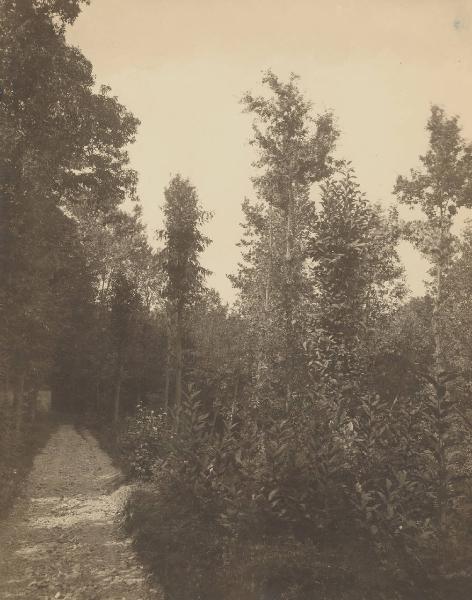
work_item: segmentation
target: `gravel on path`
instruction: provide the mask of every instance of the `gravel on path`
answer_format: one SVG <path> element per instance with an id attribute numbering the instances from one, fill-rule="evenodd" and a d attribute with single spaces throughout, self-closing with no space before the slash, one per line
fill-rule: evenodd
<path id="1" fill-rule="evenodd" d="M 131 548 L 131 541 L 121 532 L 118 517 L 130 488 L 122 485 L 117 488 L 121 475 L 90 433 L 79 434 L 72 425 L 61 425 L 38 456 L 27 480 L 24 493 L 18 500 L 7 520 L 0 524 L 0 599 L 54 600 L 163 600 L 163 593 L 154 586 Z"/>

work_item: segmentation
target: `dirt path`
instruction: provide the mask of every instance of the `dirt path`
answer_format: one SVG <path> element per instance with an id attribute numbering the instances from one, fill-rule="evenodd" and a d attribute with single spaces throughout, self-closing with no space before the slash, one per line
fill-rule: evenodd
<path id="1" fill-rule="evenodd" d="M 146 576 L 131 548 L 129 540 L 122 535 L 117 520 L 117 514 L 129 490 L 123 486 L 115 490 L 120 474 L 113 466 L 110 459 L 99 447 L 96 440 L 86 432 L 82 437 L 71 425 L 62 425 L 52 436 L 44 450 L 37 457 L 28 479 L 23 499 L 19 499 L 7 522 L 0 524 L 0 600 L 15 599 L 42 600 L 60 599 L 89 600 L 162 600 L 163 596 L 148 583 Z"/>

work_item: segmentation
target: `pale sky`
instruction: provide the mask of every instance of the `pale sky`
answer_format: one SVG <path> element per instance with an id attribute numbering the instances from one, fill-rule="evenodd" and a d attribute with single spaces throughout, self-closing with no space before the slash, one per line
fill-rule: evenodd
<path id="1" fill-rule="evenodd" d="M 204 265 L 215 273 L 209 281 L 228 302 L 235 296 L 225 274 L 235 272 L 239 256 L 241 205 L 244 196 L 254 197 L 251 186 L 250 116 L 241 114 L 240 98 L 246 90 L 258 90 L 262 72 L 269 68 L 284 79 L 292 71 L 301 76 L 300 86 L 317 111 L 333 110 L 341 133 L 337 154 L 352 161 L 362 188 L 372 201 L 380 201 L 386 206 L 393 201 L 391 192 L 397 176 L 418 165 L 418 156 L 426 150 L 427 136 L 424 129 L 432 102 L 443 106 L 449 114 L 459 114 L 465 137 L 472 139 L 472 0 L 224 0 L 92 0 L 67 36 L 70 42 L 80 47 L 94 67 L 97 83 L 111 85 L 114 94 L 142 121 L 136 142 L 130 150 L 132 166 L 139 172 L 139 190 L 150 239 L 161 225 L 163 190 L 172 175 L 179 172 L 191 179 L 205 208 L 215 213 L 207 232 L 214 242 L 203 257 Z M 408 281 L 413 293 L 422 293 L 426 266 L 415 251 L 402 245 L 402 256 L 407 268 Z"/>

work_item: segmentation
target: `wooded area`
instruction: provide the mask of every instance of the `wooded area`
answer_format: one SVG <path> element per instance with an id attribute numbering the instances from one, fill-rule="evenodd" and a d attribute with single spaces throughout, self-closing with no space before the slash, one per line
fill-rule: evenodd
<path id="1" fill-rule="evenodd" d="M 171 600 L 432 599 L 470 599 L 472 591 L 472 403 L 472 226 L 456 234 L 457 213 L 472 208 L 472 145 L 461 133 L 459 118 L 433 105 L 427 125 L 429 149 L 393 187 L 399 204 L 413 208 L 408 221 L 366 198 L 347 157 L 341 160 L 335 146 L 342 135 L 332 113 L 316 114 L 294 75 L 286 82 L 270 71 L 263 76 L 265 95 L 244 94 L 241 107 L 254 120 L 249 136 L 256 153 L 253 199 L 243 200 L 244 224 L 239 271 L 231 277 L 238 300 L 230 307 L 208 286 L 200 255 L 210 243 L 203 230 L 211 216 L 190 180 L 177 173 L 155 200 L 163 208 L 164 224 L 154 240 L 147 239 L 136 189 L 138 175 L 129 165 L 128 148 L 137 135 L 139 122 L 106 87 L 97 87 L 90 62 L 64 38 L 85 3 L 78 0 L 0 0 L 1 151 L 0 274 L 0 481 L 9 483 L 36 426 L 38 390 L 51 389 L 54 411 L 75 415 L 95 432 L 137 485 L 127 505 L 126 524 L 143 561 L 150 566 Z M 408 239 L 431 264 L 426 295 L 409 297 L 397 244 Z"/>

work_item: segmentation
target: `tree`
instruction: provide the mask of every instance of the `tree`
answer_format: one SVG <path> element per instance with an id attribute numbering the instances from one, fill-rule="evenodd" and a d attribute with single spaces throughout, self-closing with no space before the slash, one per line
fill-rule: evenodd
<path id="1" fill-rule="evenodd" d="M 246 323 L 246 336 L 252 359 L 248 363 L 254 365 L 252 376 L 253 382 L 252 400 L 256 405 L 266 404 L 272 401 L 273 397 L 283 396 L 286 378 L 281 370 L 281 360 L 285 353 L 285 343 L 284 330 L 280 322 L 283 317 L 282 293 L 283 285 L 283 267 L 284 257 L 275 251 L 283 241 L 283 230 L 271 207 L 267 208 L 263 203 L 252 204 L 246 199 L 242 207 L 245 218 L 243 225 L 244 235 L 239 244 L 242 250 L 242 260 L 238 265 L 238 273 L 230 278 L 234 286 L 238 291 L 237 308 L 240 316 Z"/>
<path id="2" fill-rule="evenodd" d="M 195 188 L 180 175 L 175 175 L 165 190 L 164 219 L 164 229 L 159 232 L 160 238 L 164 240 L 164 247 L 162 251 L 163 268 L 166 275 L 166 281 L 163 292 L 166 301 L 169 321 L 172 325 L 172 333 L 174 338 L 175 360 L 175 408 L 177 426 L 182 394 L 183 358 L 183 341 L 186 311 L 202 293 L 205 276 L 209 273 L 199 264 L 199 256 L 211 241 L 201 233 L 200 228 L 210 219 L 210 214 L 202 209 Z M 165 403 L 167 407 L 168 399 L 168 385 L 167 383 Z"/>
<path id="3" fill-rule="evenodd" d="M 272 237 L 269 252 L 283 257 L 282 267 L 283 271 L 282 290 L 284 342 L 284 366 L 286 411 L 291 404 L 295 374 L 295 356 L 297 348 L 295 327 L 304 259 L 303 236 L 299 233 L 303 229 L 310 202 L 309 192 L 312 184 L 321 180 L 329 174 L 332 163 L 331 155 L 337 136 L 331 113 L 312 117 L 310 104 L 303 97 L 296 84 L 296 76 L 292 75 L 288 83 L 283 83 L 270 71 L 264 75 L 263 82 L 268 87 L 273 97 L 254 96 L 248 92 L 242 99 L 246 112 L 256 115 L 253 127 L 254 136 L 251 142 L 258 150 L 259 156 L 253 165 L 262 171 L 253 181 L 259 199 L 268 205 L 269 231 L 273 220 L 280 219 L 283 230 L 283 247 L 278 246 Z M 268 280 L 273 276 L 270 272 Z"/>
<path id="4" fill-rule="evenodd" d="M 335 342 L 337 356 L 343 354 L 348 363 L 360 357 L 360 349 L 363 345 L 363 353 L 368 352 L 367 343 L 373 332 L 398 306 L 404 291 L 402 276 L 403 272 L 396 249 L 400 233 L 395 212 L 387 215 L 377 205 L 370 205 L 358 185 L 353 169 L 349 165 L 345 165 L 323 183 L 319 215 L 313 230 L 310 249 L 312 279 L 315 290 L 316 325 Z M 345 363 L 344 368 L 349 371 L 349 365 Z"/>
<path id="5" fill-rule="evenodd" d="M 411 207 L 419 207 L 422 211 L 426 220 L 410 222 L 406 228 L 406 235 L 432 264 L 433 283 L 430 287 L 433 300 L 432 329 L 434 344 L 434 363 L 432 372 L 429 377 L 435 395 L 438 475 L 438 522 L 441 547 L 445 540 L 450 502 L 451 475 L 450 461 L 453 439 L 451 428 L 452 399 L 448 391 L 448 381 L 451 377 L 451 360 L 445 355 L 444 332 L 446 327 L 445 310 L 450 299 L 446 295 L 445 279 L 449 271 L 455 248 L 455 240 L 452 230 L 454 219 L 460 207 L 472 208 L 472 147 L 461 136 L 457 117 L 447 117 L 443 109 L 433 105 L 427 127 L 429 134 L 429 148 L 426 154 L 420 157 L 422 169 L 410 171 L 410 178 L 398 177 L 394 190 L 400 202 Z"/>

